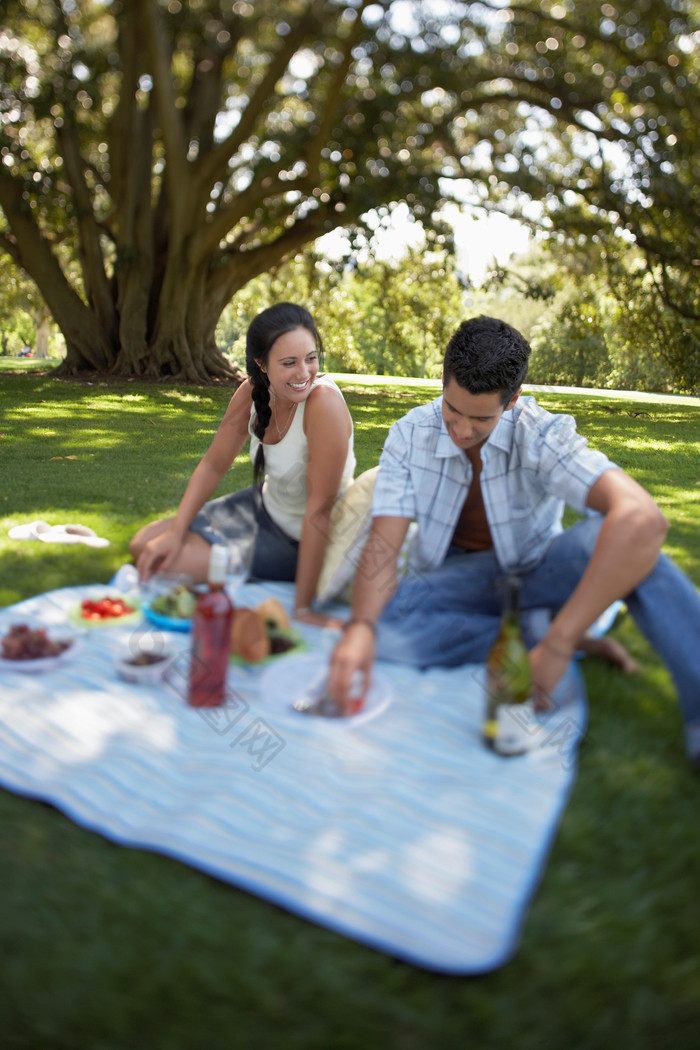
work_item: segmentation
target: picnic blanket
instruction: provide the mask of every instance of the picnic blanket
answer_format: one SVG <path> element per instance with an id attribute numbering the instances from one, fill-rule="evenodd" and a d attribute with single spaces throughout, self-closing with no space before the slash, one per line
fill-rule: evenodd
<path id="1" fill-rule="evenodd" d="M 434 971 L 463 975 L 489 971 L 504 964 L 515 953 L 522 926 L 575 778 L 577 747 L 585 728 L 586 706 L 579 672 L 574 667 L 559 688 L 557 710 L 538 727 L 532 752 L 505 759 L 485 749 L 480 738 L 485 672 L 478 666 L 422 672 L 383 663 L 377 669 L 383 692 L 375 718 L 330 721 L 297 714 L 286 702 L 282 661 L 300 657 L 279 657 L 274 667 L 230 669 L 228 703 L 220 709 L 192 709 L 184 702 L 184 678 L 153 686 L 132 685 L 116 677 L 115 663 L 138 631 L 155 629 L 143 624 L 86 630 L 72 657 L 52 672 L 32 674 L 0 669 L 0 783 L 9 791 L 50 802 L 75 822 L 122 845 L 159 851 L 394 957 Z M 58 624 L 94 587 L 56 590 L 0 611 L 0 632 L 25 619 Z M 291 584 L 246 585 L 240 600 L 252 606 L 270 594 L 291 605 Z M 305 626 L 307 654 L 328 654 L 338 633 Z M 187 662 L 189 635 L 166 635 Z M 277 674 L 274 696 L 262 686 Z"/>

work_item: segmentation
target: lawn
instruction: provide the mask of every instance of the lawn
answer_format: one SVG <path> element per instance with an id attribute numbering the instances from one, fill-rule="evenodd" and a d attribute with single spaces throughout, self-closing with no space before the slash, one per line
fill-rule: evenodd
<path id="1" fill-rule="evenodd" d="M 50 807 L 0 791 L 3 860 L 0 877 L 0 1050 L 224 1050 L 256 1046 L 297 1050 L 478 1048 L 597 1050 L 695 1049 L 700 1043 L 700 837 L 697 832 L 700 779 L 686 767 L 674 690 L 663 667 L 624 616 L 614 630 L 644 668 L 633 680 L 591 660 L 584 667 L 591 704 L 591 719 L 576 785 L 524 928 L 521 947 L 507 967 L 479 978 L 440 977 L 393 960 L 159 855 L 121 848 L 76 825 Z M 0 606 L 66 584 L 106 581 L 128 557 L 128 538 L 144 522 L 173 509 L 231 394 L 227 389 L 120 383 L 61 383 L 33 371 L 14 376 L 0 372 Z M 700 585 L 700 409 L 696 405 L 552 392 L 538 396 L 549 409 L 576 414 L 582 433 L 652 491 L 672 523 L 666 549 Z M 358 472 L 376 463 L 388 425 L 409 408 L 436 395 L 435 387 L 381 380 L 370 385 L 348 379 L 342 382 L 355 421 Z M 8 528 L 36 518 L 53 523 L 82 522 L 112 541 L 108 548 L 64 547 L 8 540 Z M 244 455 L 235 463 L 229 488 L 249 484 L 252 470 Z"/>

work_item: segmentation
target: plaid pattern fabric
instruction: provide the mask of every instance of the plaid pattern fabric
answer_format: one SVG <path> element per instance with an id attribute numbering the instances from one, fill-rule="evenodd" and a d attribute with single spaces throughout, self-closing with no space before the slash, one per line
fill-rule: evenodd
<path id="1" fill-rule="evenodd" d="M 587 513 L 586 500 L 591 486 L 605 471 L 615 466 L 603 453 L 588 448 L 586 439 L 577 432 L 574 417 L 546 412 L 532 396 L 520 397 L 513 409 L 505 412 L 481 450 L 482 463 L 481 488 L 497 559 L 505 571 L 530 568 L 540 561 L 554 536 L 562 531 L 562 516 L 565 504 L 581 513 Z M 391 427 L 382 453 L 372 506 L 372 515 L 406 517 L 418 522 L 418 540 L 414 555 L 414 567 L 425 570 L 437 567 L 445 558 L 471 480 L 472 468 L 465 453 L 451 441 L 441 417 L 442 396 L 429 404 L 412 410 Z"/>

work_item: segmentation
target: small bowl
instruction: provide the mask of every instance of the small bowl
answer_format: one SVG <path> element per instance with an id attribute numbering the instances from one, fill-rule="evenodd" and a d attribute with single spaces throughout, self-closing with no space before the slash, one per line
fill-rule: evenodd
<path id="1" fill-rule="evenodd" d="M 125 681 L 136 684 L 154 684 L 160 682 L 173 660 L 175 655 L 174 651 L 167 649 L 156 650 L 144 648 L 126 655 L 119 659 L 117 669 L 119 676 Z"/>

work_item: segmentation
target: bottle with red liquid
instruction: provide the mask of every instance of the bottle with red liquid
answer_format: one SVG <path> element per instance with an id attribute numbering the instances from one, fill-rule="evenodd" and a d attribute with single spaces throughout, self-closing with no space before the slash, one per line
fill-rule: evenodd
<path id="1" fill-rule="evenodd" d="M 208 590 L 199 597 L 193 617 L 191 658 L 188 703 L 194 707 L 218 707 L 224 702 L 234 607 L 224 588 L 228 563 L 228 549 L 222 545 L 214 545 L 211 550 L 208 577 Z"/>

